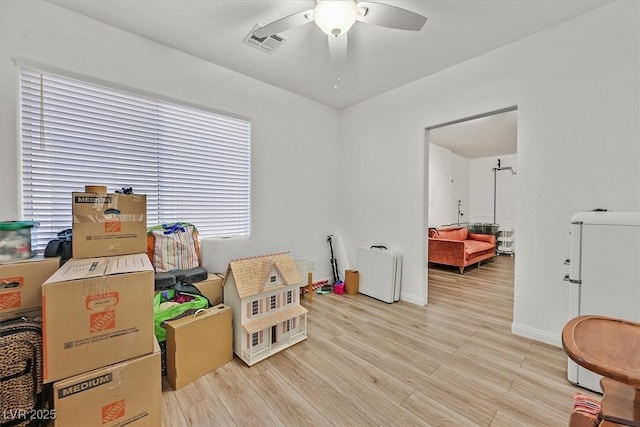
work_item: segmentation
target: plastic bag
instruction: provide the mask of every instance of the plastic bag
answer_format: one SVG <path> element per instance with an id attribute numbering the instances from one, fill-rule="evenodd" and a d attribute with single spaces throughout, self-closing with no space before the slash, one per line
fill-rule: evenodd
<path id="1" fill-rule="evenodd" d="M 201 295 L 192 294 L 183 292 L 179 292 L 173 289 L 167 289 L 156 294 L 154 298 L 154 329 L 157 340 L 161 342 L 166 340 L 166 329 L 164 323 L 166 321 L 178 318 L 196 311 L 196 310 L 209 307 L 209 302 L 207 298 Z M 165 304 L 178 302 L 176 304 Z"/>

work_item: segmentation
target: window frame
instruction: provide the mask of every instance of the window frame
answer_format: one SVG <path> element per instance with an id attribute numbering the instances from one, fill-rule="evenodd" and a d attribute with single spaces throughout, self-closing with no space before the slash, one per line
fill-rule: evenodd
<path id="1" fill-rule="evenodd" d="M 246 167 L 243 171 L 246 181 L 244 196 L 246 201 L 246 210 L 242 211 L 241 221 L 246 225 L 241 234 L 225 233 L 219 227 L 216 233 L 215 220 L 210 216 L 204 231 L 200 228 L 200 237 L 227 237 L 231 235 L 238 235 L 244 237 L 250 237 L 252 232 L 251 158 L 252 145 L 251 130 L 251 120 L 246 117 L 216 110 L 211 108 L 122 85 L 70 72 L 31 62 L 16 60 L 20 82 L 19 95 L 20 108 L 18 115 L 21 123 L 19 131 L 20 145 L 20 157 L 21 209 L 23 217 L 38 221 L 42 216 L 43 209 L 34 204 L 41 200 L 37 190 L 27 189 L 27 185 L 31 185 L 28 178 L 34 169 L 27 165 L 24 152 L 28 150 L 24 127 L 24 105 L 27 101 L 23 92 L 23 71 L 37 75 L 52 76 L 56 79 L 76 81 L 84 85 L 95 85 L 107 91 L 120 92 L 138 98 L 145 98 L 153 102 L 170 105 L 179 108 L 183 107 L 189 110 L 193 109 L 208 115 L 219 116 L 223 119 L 246 121 L 247 130 L 246 155 Z M 64 220 L 64 225 L 60 225 L 62 220 L 58 217 L 51 219 L 52 215 L 45 212 L 44 216 L 46 227 L 41 227 L 35 235 L 33 245 L 38 251 L 42 251 L 48 241 L 55 238 L 57 232 L 64 228 L 71 227 L 71 203 L 69 203 L 69 221 Z M 158 217 L 148 216 L 147 227 L 158 223 L 185 219 L 175 217 L 180 215 L 160 213 Z M 183 203 L 187 211 L 194 212 L 199 219 L 202 214 L 202 210 L 198 211 L 198 205 L 190 200 Z M 85 184 L 93 183 L 84 181 L 81 173 L 73 184 L 73 191 L 82 192 Z M 159 200 L 168 196 L 159 188 L 157 194 L 150 194 L 145 191 L 140 192 Z M 60 206 L 59 195 L 57 201 L 55 197 L 48 199 L 53 206 Z M 171 184 L 172 180 L 169 176 L 164 182 Z M 105 171 L 110 169 L 114 166 L 106 166 Z M 117 187 L 109 186 L 111 192 Z"/>

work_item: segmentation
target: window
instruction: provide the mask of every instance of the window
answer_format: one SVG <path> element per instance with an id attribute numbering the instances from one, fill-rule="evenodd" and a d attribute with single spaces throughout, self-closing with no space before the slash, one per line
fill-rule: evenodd
<path id="1" fill-rule="evenodd" d="M 285 328 L 284 326 L 285 332 L 290 332 L 291 328 L 291 321 L 290 319 L 285 322 Z"/>
<path id="2" fill-rule="evenodd" d="M 287 304 L 291 304 L 292 302 L 292 292 L 290 289 L 288 292 L 287 290 L 286 298 Z"/>
<path id="3" fill-rule="evenodd" d="M 256 332 L 252 334 L 252 346 L 257 346 L 259 343 L 259 337 L 258 332 Z"/>
<path id="4" fill-rule="evenodd" d="M 276 308 L 276 297 L 277 296 L 274 295 L 270 296 L 270 309 L 272 309 L 272 310 Z"/>
<path id="5" fill-rule="evenodd" d="M 33 245 L 40 250 L 61 230 L 71 226 L 71 191 L 84 191 L 84 184 L 102 184 L 112 191 L 124 187 L 132 187 L 135 193 L 147 195 L 147 225 L 180 220 L 193 223 L 198 227 L 201 237 L 238 235 L 248 236 L 250 232 L 250 122 L 243 120 L 51 74 L 22 68 L 21 73 L 21 118 L 24 218 L 39 221 L 38 240 Z"/>
<path id="6" fill-rule="evenodd" d="M 258 300 L 254 300 L 253 302 L 252 300 L 252 315 L 257 315 L 259 312 L 259 304 Z"/>

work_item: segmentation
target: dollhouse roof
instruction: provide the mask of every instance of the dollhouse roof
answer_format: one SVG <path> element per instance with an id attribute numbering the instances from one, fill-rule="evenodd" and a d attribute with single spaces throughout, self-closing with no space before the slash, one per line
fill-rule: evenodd
<path id="1" fill-rule="evenodd" d="M 267 280 L 272 269 L 275 268 L 282 278 L 283 283 L 282 287 L 300 284 L 301 280 L 295 262 L 289 253 L 281 253 L 234 260 L 230 262 L 225 277 L 225 283 L 232 273 L 240 299 L 259 294 L 263 292 L 263 288 Z"/>

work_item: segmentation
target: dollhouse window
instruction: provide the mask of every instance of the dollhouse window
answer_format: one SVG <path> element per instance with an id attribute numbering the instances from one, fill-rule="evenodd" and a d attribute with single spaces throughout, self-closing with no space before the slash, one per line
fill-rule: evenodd
<path id="1" fill-rule="evenodd" d="M 254 300 L 253 302 L 252 300 L 252 315 L 257 315 L 259 312 L 259 304 L 258 300 Z"/>
<path id="2" fill-rule="evenodd" d="M 259 342 L 259 336 L 258 332 L 256 332 L 252 334 L 252 346 L 257 346 Z"/>
<path id="3" fill-rule="evenodd" d="M 274 295 L 273 294 L 270 298 L 270 309 L 275 309 L 277 305 L 276 304 L 276 296 Z"/>
<path id="4" fill-rule="evenodd" d="M 271 276 L 270 277 L 270 281 L 271 283 L 275 283 L 277 279 L 275 275 Z"/>
<path id="5" fill-rule="evenodd" d="M 287 294 L 286 298 L 287 304 L 291 304 L 292 302 L 292 292 L 290 289 L 288 292 L 287 290 Z"/>
<path id="6" fill-rule="evenodd" d="M 285 322 L 285 332 L 289 332 L 291 329 L 291 321 L 290 319 Z"/>

